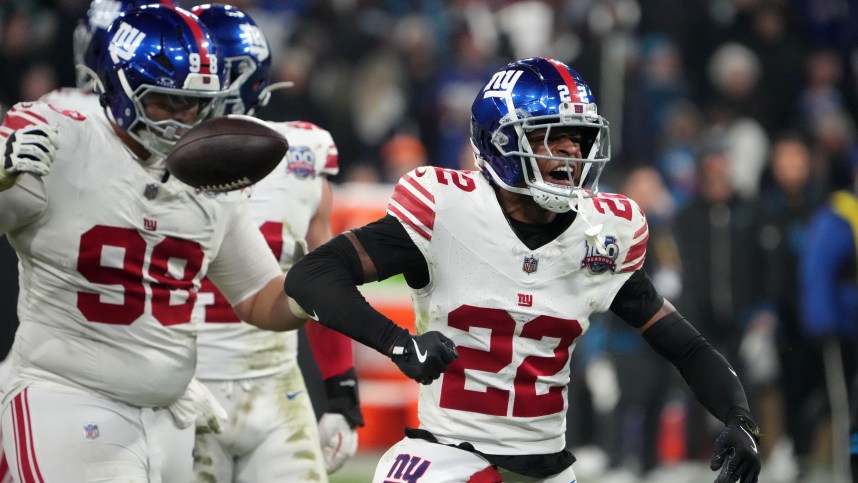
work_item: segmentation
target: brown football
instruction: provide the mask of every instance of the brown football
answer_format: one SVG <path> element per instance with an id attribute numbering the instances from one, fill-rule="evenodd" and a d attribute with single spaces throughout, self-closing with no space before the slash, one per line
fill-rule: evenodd
<path id="1" fill-rule="evenodd" d="M 280 162 L 288 150 L 288 143 L 285 137 L 266 123 L 253 117 L 242 115 L 230 115 L 209 120 L 195 126 L 181 137 L 167 157 L 166 164 L 168 171 L 179 180 L 193 187 L 213 192 L 223 192 L 237 190 L 254 184 L 270 173 Z"/>

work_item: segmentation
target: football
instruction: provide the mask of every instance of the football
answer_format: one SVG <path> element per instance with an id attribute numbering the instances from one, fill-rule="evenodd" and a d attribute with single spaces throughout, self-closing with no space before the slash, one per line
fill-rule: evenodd
<path id="1" fill-rule="evenodd" d="M 179 180 L 193 187 L 212 192 L 223 192 L 237 190 L 254 184 L 270 173 L 280 162 L 288 150 L 288 142 L 282 134 L 272 128 L 265 122 L 246 115 L 229 115 L 208 120 L 195 126 L 181 137 L 166 158 L 167 170 Z"/>

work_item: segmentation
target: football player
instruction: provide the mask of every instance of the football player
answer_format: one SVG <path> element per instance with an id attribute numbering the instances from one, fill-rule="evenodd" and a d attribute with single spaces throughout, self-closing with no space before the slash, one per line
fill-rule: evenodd
<path id="1" fill-rule="evenodd" d="M 557 483 L 575 482 L 574 457 L 564 446 L 570 354 L 579 338 L 587 332 L 592 314 L 610 310 L 634 327 L 653 348 L 676 366 L 703 405 L 726 425 L 716 442 L 711 468 L 720 471 L 716 482 L 756 482 L 760 467 L 757 427 L 750 414 L 743 387 L 730 365 L 655 289 L 643 269 L 648 233 L 644 212 L 626 196 L 598 192 L 599 175 L 610 158 L 609 130 L 584 79 L 565 64 L 548 58 L 529 58 L 506 65 L 487 82 L 472 104 L 471 135 L 478 171 L 461 171 L 428 167 L 418 168 L 400 178 L 383 219 L 338 236 L 298 262 L 287 275 L 285 290 L 313 317 L 390 357 L 406 375 L 420 382 L 419 428 L 406 430 L 406 437 L 387 451 L 378 464 L 373 482 L 434 481 L 535 481 Z M 375 310 L 361 297 L 355 285 L 403 273 L 411 288 L 418 335 L 411 335 Z"/>
<path id="2" fill-rule="evenodd" d="M 327 473 L 335 471 L 357 450 L 356 426 L 363 424 L 357 398 L 357 382 L 353 365 L 351 339 L 311 321 L 305 328 L 324 380 L 329 407 L 318 423 L 297 360 L 297 332 L 272 334 L 242 322 L 216 287 L 204 280 L 197 302 L 204 307 L 204 322 L 198 335 L 197 377 L 209 388 L 229 414 L 229 421 L 222 434 L 198 433 L 196 445 L 195 470 L 197 481 L 240 482 L 279 481 L 327 481 Z M 307 122 L 268 123 L 288 139 L 290 149 L 279 166 L 251 189 L 250 203 L 255 221 L 285 272 L 293 264 L 296 243 L 305 240 L 311 250 L 330 239 L 331 192 L 326 177 L 338 173 L 337 149 L 329 132 Z M 205 4 L 191 10 L 208 27 L 220 49 L 233 94 L 226 100 L 226 113 L 250 114 L 267 103 L 271 90 L 278 86 L 269 84 L 271 53 L 266 39 L 251 17 L 236 7 L 220 4 Z"/>
<path id="3" fill-rule="evenodd" d="M 147 481 L 184 482 L 191 480 L 195 412 L 184 397 L 194 372 L 196 356 L 195 324 L 202 320 L 194 307 L 201 278 L 209 276 L 245 321 L 274 330 L 296 329 L 304 322 L 293 314 L 282 290 L 283 274 L 254 223 L 243 193 L 213 194 L 200 192 L 174 179 L 166 172 L 164 157 L 184 132 L 218 112 L 229 91 L 217 48 L 206 28 L 189 12 L 166 5 L 148 5 L 128 11 L 109 25 L 106 44 L 97 62 L 98 87 L 107 115 L 91 116 L 40 102 L 16 104 L 0 124 L 0 185 L 0 235 L 5 234 L 20 258 L 19 326 L 11 352 L 11 383 L 4 387 L 2 419 L 3 448 L 11 471 L 18 481 Z"/>

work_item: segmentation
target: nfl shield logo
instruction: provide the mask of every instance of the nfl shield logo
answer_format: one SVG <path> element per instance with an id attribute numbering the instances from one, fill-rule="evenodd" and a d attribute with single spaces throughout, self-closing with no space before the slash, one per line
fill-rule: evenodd
<path id="1" fill-rule="evenodd" d="M 523 271 L 529 274 L 533 273 L 537 270 L 538 266 L 538 260 L 535 256 L 531 255 L 524 258 L 523 266 L 522 267 Z"/>
<path id="2" fill-rule="evenodd" d="M 85 435 L 87 439 L 95 439 L 99 437 L 99 430 L 97 425 L 93 424 L 84 425 Z"/>
<path id="3" fill-rule="evenodd" d="M 150 200 L 155 199 L 159 191 L 159 185 L 154 183 L 150 183 L 145 186 L 144 193 L 145 198 Z"/>

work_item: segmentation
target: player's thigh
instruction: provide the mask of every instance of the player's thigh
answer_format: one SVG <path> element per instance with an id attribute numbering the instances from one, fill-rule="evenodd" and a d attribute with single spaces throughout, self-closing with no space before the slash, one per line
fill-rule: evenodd
<path id="1" fill-rule="evenodd" d="M 194 475 L 193 480 L 197 483 L 232 482 L 233 476 L 233 456 L 229 454 L 219 440 L 218 435 L 210 433 L 196 435 L 195 441 L 193 471 Z"/>
<path id="2" fill-rule="evenodd" d="M 146 443 L 138 410 L 81 392 L 67 392 L 30 386 L 15 395 L 3 409 L 2 422 L 3 448 L 12 475 L 19 481 L 60 481 L 70 483 L 94 481 L 106 481 L 149 482 L 149 472 L 147 468 Z"/>
<path id="3" fill-rule="evenodd" d="M 194 461 L 193 465 L 194 479 L 197 483 L 226 482 L 233 482 L 233 453 L 230 448 L 234 447 L 239 437 L 244 441 L 250 441 L 259 440 L 261 436 L 252 434 L 245 428 L 236 428 L 236 410 L 238 406 L 249 404 L 243 391 L 235 381 L 205 381 L 201 380 L 225 411 L 228 418 L 220 433 L 216 434 L 208 432 L 196 434 L 194 444 Z M 253 443 L 245 443 L 249 446 Z"/>
<path id="4" fill-rule="evenodd" d="M 385 453 L 381 458 L 376 468 L 373 483 L 408 483 L 417 481 L 431 483 L 464 483 L 477 480 L 482 483 L 494 483 L 502 481 L 496 470 L 484 459 L 475 453 L 418 439 L 404 438 Z"/>
<path id="5" fill-rule="evenodd" d="M 253 447 L 236 459 L 234 469 L 236 483 L 250 483 L 264 481 L 327 482 L 327 476 L 321 451 L 315 414 L 300 370 L 296 367 L 294 371 L 268 378 L 258 386 L 260 391 L 255 395 L 251 410 L 242 415 L 251 431 L 264 433 L 264 437 Z"/>
<path id="6" fill-rule="evenodd" d="M 160 481 L 164 483 L 186 483 L 192 481 L 193 470 L 194 438 L 195 429 L 193 425 L 183 428 L 178 428 L 169 412 L 165 410 L 142 409 L 147 441 L 150 475 L 150 482 Z"/>

